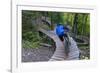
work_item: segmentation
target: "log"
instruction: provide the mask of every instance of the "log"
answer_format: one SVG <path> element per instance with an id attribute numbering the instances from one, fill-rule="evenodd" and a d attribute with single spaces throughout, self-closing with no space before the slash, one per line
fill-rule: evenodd
<path id="1" fill-rule="evenodd" d="M 40 43 L 40 45 L 48 47 L 52 47 L 52 45 L 44 43 Z"/>

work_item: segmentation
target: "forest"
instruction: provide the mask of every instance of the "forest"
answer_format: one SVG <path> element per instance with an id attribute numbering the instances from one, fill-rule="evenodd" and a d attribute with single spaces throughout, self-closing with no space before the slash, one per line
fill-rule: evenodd
<path id="1" fill-rule="evenodd" d="M 41 47 L 41 43 L 47 43 L 43 45 L 47 45 L 48 47 L 52 45 L 54 46 L 54 44 L 53 40 L 48 37 L 44 34 L 43 34 L 37 30 L 39 26 L 40 27 L 41 27 L 47 30 L 54 30 L 56 25 L 59 23 L 65 26 L 69 26 L 70 28 L 70 32 L 69 32 L 71 37 L 73 37 L 75 41 L 76 41 L 81 53 L 80 58 L 81 59 L 90 59 L 90 14 L 88 13 L 68 12 L 58 12 L 48 11 L 50 12 L 46 11 L 38 11 L 26 10 L 22 10 L 22 48 L 28 49 L 32 48 L 34 49 L 39 48 Z"/>

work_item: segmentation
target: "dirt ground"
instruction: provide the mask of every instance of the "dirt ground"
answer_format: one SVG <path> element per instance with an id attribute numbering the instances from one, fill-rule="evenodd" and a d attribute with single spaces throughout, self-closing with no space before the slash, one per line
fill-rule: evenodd
<path id="1" fill-rule="evenodd" d="M 27 49 L 23 48 L 22 51 L 22 62 L 35 62 L 44 61 L 48 61 L 52 56 L 54 52 L 54 49 L 52 48 L 46 47 L 43 47 L 39 48 L 35 48 Z"/>

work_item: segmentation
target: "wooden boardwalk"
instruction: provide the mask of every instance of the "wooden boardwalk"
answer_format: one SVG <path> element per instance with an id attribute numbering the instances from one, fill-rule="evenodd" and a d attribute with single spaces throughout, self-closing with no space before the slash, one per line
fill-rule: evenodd
<path id="1" fill-rule="evenodd" d="M 54 31 L 48 31 L 41 28 L 39 28 L 39 32 L 40 31 L 48 36 L 52 39 L 53 39 L 56 44 L 56 49 L 53 55 L 49 61 L 55 61 L 68 60 L 78 60 L 79 58 L 79 50 L 75 41 L 70 37 L 69 40 L 71 43 L 71 44 L 68 55 L 66 55 L 65 51 L 64 44 L 59 38 Z"/>

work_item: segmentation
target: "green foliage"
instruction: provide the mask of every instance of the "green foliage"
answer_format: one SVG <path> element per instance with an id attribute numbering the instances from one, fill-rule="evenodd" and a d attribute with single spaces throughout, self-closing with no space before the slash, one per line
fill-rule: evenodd
<path id="1" fill-rule="evenodd" d="M 22 47 L 25 48 L 29 49 L 32 48 L 39 48 L 39 43 L 41 42 L 37 41 L 36 42 L 24 40 L 22 42 Z"/>
<path id="2" fill-rule="evenodd" d="M 37 32 L 35 32 L 33 33 L 32 31 L 28 31 L 30 32 L 23 33 L 22 37 L 23 41 L 22 40 L 23 48 L 34 48 L 39 47 L 40 40 L 39 39 L 38 37 L 37 39 L 38 35 Z"/>
<path id="3" fill-rule="evenodd" d="M 34 34 L 32 31 L 28 31 L 30 32 L 23 33 L 22 38 L 25 40 L 30 41 L 34 41 L 38 40 L 37 37 L 37 33 L 35 32 Z"/>

